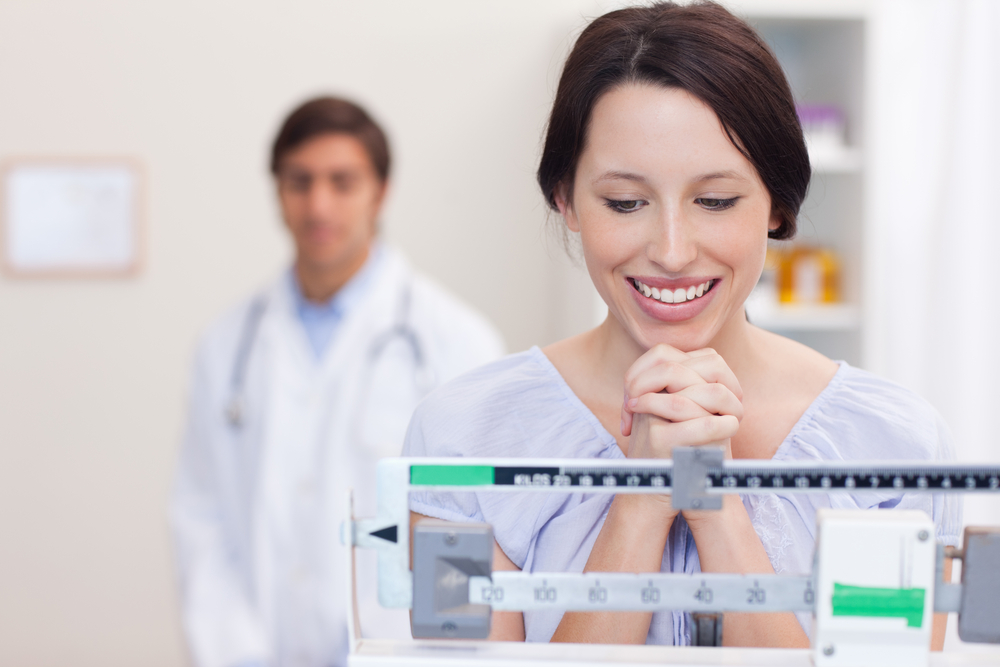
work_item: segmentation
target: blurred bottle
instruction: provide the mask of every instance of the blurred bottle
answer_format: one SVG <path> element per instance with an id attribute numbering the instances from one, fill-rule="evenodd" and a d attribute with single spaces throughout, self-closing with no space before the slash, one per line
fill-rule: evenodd
<path id="1" fill-rule="evenodd" d="M 779 274 L 786 250 L 782 247 L 768 244 L 764 267 L 755 290 L 756 299 L 765 306 L 778 304 L 779 298 Z"/>
<path id="2" fill-rule="evenodd" d="M 834 303 L 839 301 L 839 278 L 840 270 L 839 261 L 835 253 L 830 249 L 805 246 L 798 246 L 785 252 L 781 260 L 777 274 L 778 298 L 781 303 L 796 304 L 815 304 Z"/>

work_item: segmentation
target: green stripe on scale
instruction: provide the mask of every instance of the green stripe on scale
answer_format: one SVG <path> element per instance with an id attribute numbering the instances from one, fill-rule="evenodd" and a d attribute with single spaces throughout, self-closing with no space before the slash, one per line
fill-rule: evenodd
<path id="1" fill-rule="evenodd" d="M 494 485 L 494 467 L 483 465 L 424 465 L 416 464 L 410 466 L 410 484 L 420 486 L 454 486 L 477 485 Z"/>
<path id="2" fill-rule="evenodd" d="M 832 616 L 891 617 L 897 617 L 906 619 L 908 627 L 920 628 L 923 620 L 925 588 L 883 588 L 851 586 L 834 583 L 834 592 L 832 598 Z"/>

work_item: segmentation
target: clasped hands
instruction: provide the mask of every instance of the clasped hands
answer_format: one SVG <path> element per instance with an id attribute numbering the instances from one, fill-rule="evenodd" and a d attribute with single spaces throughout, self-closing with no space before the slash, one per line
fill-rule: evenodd
<path id="1" fill-rule="evenodd" d="M 664 344 L 659 344 L 649 350 L 634 363 L 626 374 L 621 428 L 622 434 L 629 437 L 627 457 L 652 459 L 671 458 L 673 447 L 681 446 L 723 445 L 726 458 L 732 458 L 730 439 L 736 434 L 743 416 L 742 389 L 735 375 L 720 355 L 708 348 L 686 353 Z"/>

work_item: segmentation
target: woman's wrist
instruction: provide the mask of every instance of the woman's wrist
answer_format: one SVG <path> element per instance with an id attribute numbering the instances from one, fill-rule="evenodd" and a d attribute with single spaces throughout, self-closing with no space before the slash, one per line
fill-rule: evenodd
<path id="1" fill-rule="evenodd" d="M 769 573 L 773 572 L 769 558 L 739 496 L 733 495 L 724 497 L 722 509 L 717 511 L 684 512 L 685 516 L 697 546 L 703 572 L 716 572 Z"/>
<path id="2" fill-rule="evenodd" d="M 614 542 L 621 545 L 642 545 L 638 550 L 629 546 L 628 551 L 634 556 L 648 548 L 656 563 L 658 569 L 667 537 L 674 520 L 680 513 L 662 499 L 670 497 L 641 494 L 618 494 L 612 503 L 602 533 L 609 531 Z M 663 543 L 657 550 L 656 545 Z"/>
<path id="3" fill-rule="evenodd" d="M 665 523 L 670 524 L 680 512 L 672 507 L 670 494 L 617 494 L 612 505 L 617 505 L 621 510 L 627 513 L 632 524 L 638 526 L 646 524 L 657 526 L 661 526 Z"/>
<path id="4" fill-rule="evenodd" d="M 718 532 L 728 532 L 745 523 L 749 523 L 749 518 L 739 496 L 734 494 L 728 494 L 722 497 L 722 508 L 718 510 L 686 510 L 682 513 L 693 533 L 714 534 Z"/>

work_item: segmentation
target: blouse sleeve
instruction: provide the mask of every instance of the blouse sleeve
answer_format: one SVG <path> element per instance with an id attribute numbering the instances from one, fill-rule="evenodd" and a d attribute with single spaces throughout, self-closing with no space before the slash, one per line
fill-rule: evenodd
<path id="1" fill-rule="evenodd" d="M 809 409 L 793 430 L 775 458 L 792 459 L 814 459 L 830 461 L 869 461 L 950 462 L 957 458 L 951 432 L 936 409 L 919 396 L 896 383 L 844 364 L 829 387 Z M 962 529 L 961 495 L 955 493 L 897 492 L 891 489 L 860 492 L 849 495 L 830 495 L 830 504 L 835 507 L 918 509 L 928 514 L 935 522 L 937 539 L 947 545 L 958 545 Z"/>
<path id="2" fill-rule="evenodd" d="M 917 509 L 925 511 L 934 521 L 936 538 L 939 543 L 951 546 L 960 546 L 962 527 L 962 499 L 959 493 L 910 493 L 878 503 L 880 508 Z M 933 437 L 933 462 L 950 462 L 956 459 L 953 437 L 943 418 L 934 410 L 935 423 Z"/>
<path id="3" fill-rule="evenodd" d="M 485 518 L 480 508 L 476 495 L 472 493 L 425 491 L 411 491 L 409 505 L 411 511 L 431 517 L 453 522 L 484 522 Z M 448 439 L 441 437 L 439 419 L 435 414 L 434 401 L 424 401 L 414 413 L 407 432 L 402 453 L 404 457 L 447 456 L 462 456 L 461 451 L 452 451 Z"/>

